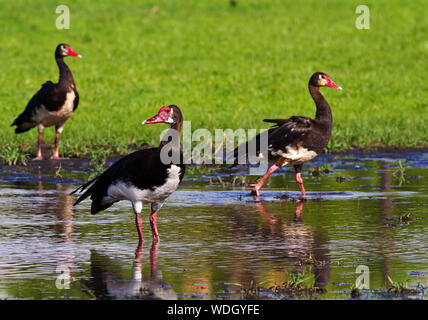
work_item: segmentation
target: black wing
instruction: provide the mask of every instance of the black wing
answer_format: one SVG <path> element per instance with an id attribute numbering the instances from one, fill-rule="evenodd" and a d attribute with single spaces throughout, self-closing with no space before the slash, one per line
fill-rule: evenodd
<path id="1" fill-rule="evenodd" d="M 288 119 L 265 119 L 264 122 L 271 122 L 276 124 L 276 126 L 270 130 L 274 129 L 269 135 L 268 140 L 269 150 L 276 150 L 280 149 L 283 150 L 290 145 L 294 146 L 300 143 L 305 137 L 307 133 L 311 131 L 314 125 L 314 120 L 310 118 L 299 116 L 294 116 Z"/>
<path id="2" fill-rule="evenodd" d="M 105 204 L 101 204 L 103 197 L 107 195 L 107 191 L 110 185 L 118 181 L 129 182 L 140 189 L 150 189 L 160 185 L 166 180 L 168 174 L 167 170 L 170 165 L 164 165 L 160 160 L 159 148 L 152 148 L 137 151 L 122 158 L 109 167 L 105 172 L 73 191 L 72 194 L 78 191 L 83 191 L 88 188 L 78 199 L 74 204 L 75 205 L 90 196 L 92 201 L 91 213 L 94 214 L 111 206 L 114 203 Z M 182 169 L 180 179 L 181 180 L 184 174 L 184 165 L 181 165 Z"/>
<path id="3" fill-rule="evenodd" d="M 239 164 L 243 164 L 250 160 L 249 157 L 249 148 L 254 148 L 250 151 L 256 153 L 252 155 L 258 158 L 263 151 L 261 148 L 261 134 L 258 134 L 252 139 L 240 145 L 236 148 L 227 156 L 226 160 L 229 161 L 230 157 L 233 157 L 233 165 Z M 272 128 L 262 133 L 268 135 L 268 145 L 269 143 L 269 137 L 277 128 Z"/>
<path id="4" fill-rule="evenodd" d="M 38 124 L 34 122 L 34 116 L 37 112 L 37 109 L 43 104 L 49 111 L 54 106 L 58 104 L 58 99 L 61 98 L 57 89 L 56 85 L 50 81 L 48 81 L 42 85 L 42 86 L 37 92 L 30 100 L 27 104 L 25 109 L 14 121 L 11 125 L 12 126 L 16 125 L 15 133 L 25 132 Z M 65 98 L 64 94 L 63 101 Z"/>
<path id="5" fill-rule="evenodd" d="M 298 116 L 294 116 L 288 119 L 263 119 L 264 122 L 274 123 L 275 126 L 267 130 L 268 140 L 268 151 L 282 149 L 289 145 L 294 145 L 300 142 L 309 131 L 310 131 L 314 124 L 314 120 L 306 117 Z M 248 156 L 248 148 L 250 143 L 255 143 L 255 149 L 257 158 L 262 155 L 264 150 L 260 150 L 261 137 L 259 133 L 251 142 L 249 141 L 244 144 L 239 146 L 232 152 L 235 160 L 235 164 L 245 162 L 244 156 Z M 245 152 L 239 150 L 245 147 Z"/>

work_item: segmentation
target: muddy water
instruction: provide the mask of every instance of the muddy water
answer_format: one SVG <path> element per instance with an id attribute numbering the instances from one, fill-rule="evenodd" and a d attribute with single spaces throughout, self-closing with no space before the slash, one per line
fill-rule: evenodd
<path id="1" fill-rule="evenodd" d="M 27 167 L 1 167 L 0 172 L 0 298 L 39 299 L 248 299 L 248 289 L 257 286 L 262 288 L 255 297 L 265 299 L 284 298 L 268 288 L 283 283 L 295 271 L 304 275 L 306 285 L 326 289 L 311 295 L 300 295 L 296 298 L 349 299 L 351 288 L 360 274 L 355 269 L 362 264 L 369 272 L 369 289 L 362 290 L 361 299 L 410 298 L 427 299 L 428 271 L 428 152 L 410 152 L 397 154 L 362 154 L 322 155 L 304 168 L 303 176 L 308 194 L 305 202 L 292 201 L 298 193 L 292 169 L 284 169 L 273 175 L 258 199 L 249 196 L 248 184 L 258 177 L 248 177 L 246 168 L 218 170 L 190 168 L 179 190 L 167 202 L 158 214 L 158 225 L 161 241 L 157 246 L 152 246 L 147 207 L 143 229 L 146 240 L 142 248 L 138 248 L 133 212 L 129 203 L 121 202 L 104 212 L 94 216 L 89 213 L 90 201 L 85 201 L 76 207 L 72 206 L 75 197 L 69 194 L 75 187 L 88 178 L 88 162 L 69 160 L 59 167 L 53 163 L 31 164 Z M 389 278 L 396 282 L 406 282 L 407 288 L 418 288 L 418 292 L 408 296 L 387 294 Z M 399 219 L 409 213 L 411 219 Z"/>

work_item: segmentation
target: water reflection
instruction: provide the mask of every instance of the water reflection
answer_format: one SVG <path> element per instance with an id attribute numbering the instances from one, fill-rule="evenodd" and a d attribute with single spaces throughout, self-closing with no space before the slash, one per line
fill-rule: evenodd
<path id="1" fill-rule="evenodd" d="M 64 178 L 53 177 L 52 168 L 38 170 L 33 166 L 25 172 L 0 170 L 0 297 L 11 298 L 60 299 L 72 298 L 131 299 L 202 299 L 242 298 L 241 287 L 264 282 L 263 287 L 283 283 L 289 271 L 301 271 L 315 279 L 315 286 L 323 288 L 329 283 L 325 298 L 349 298 L 348 288 L 356 280 L 355 265 L 366 264 L 370 269 L 370 285 L 372 290 L 385 289 L 389 284 L 386 274 L 395 281 L 406 282 L 411 287 L 427 282 L 428 236 L 426 232 L 428 217 L 426 160 L 412 167 L 406 162 L 406 177 L 420 177 L 398 186 L 391 160 L 372 160 L 356 163 L 350 168 L 333 167 L 337 174 L 346 175 L 347 181 L 337 184 L 335 174 L 323 175 L 312 185 L 313 192 L 306 202 L 278 201 L 279 190 L 266 190 L 265 200 L 257 202 L 250 197 L 241 199 L 240 191 L 195 184 L 192 180 L 176 193 L 164 207 L 162 214 L 165 238 L 161 244 L 161 254 L 157 255 L 157 247 L 137 248 L 134 258 L 133 225 L 129 221 L 129 211 L 124 204 L 95 217 L 84 213 L 75 215 L 67 183 L 76 183 L 87 178 L 81 173 L 60 172 Z M 73 281 L 70 290 L 58 290 L 55 284 L 57 266 L 67 266 L 72 272 Z M 412 222 L 407 225 L 397 218 L 411 212 Z M 165 279 L 159 270 L 158 264 L 162 266 Z M 276 297 L 265 295 L 268 300 Z"/>
<path id="2" fill-rule="evenodd" d="M 152 243 L 149 256 L 150 275 L 144 276 L 142 259 L 143 253 L 143 244 L 137 247 L 131 275 L 123 267 L 123 262 L 114 260 L 103 254 L 98 253 L 96 250 L 91 250 L 90 263 L 90 280 L 86 282 L 88 286 L 97 299 L 157 299 L 176 300 L 177 296 L 171 286 L 164 281 L 162 274 L 157 267 L 157 259 L 158 243 Z"/>
<path id="3" fill-rule="evenodd" d="M 55 287 L 55 279 L 59 274 L 58 270 L 69 270 L 72 274 L 77 265 L 77 246 L 73 241 L 74 227 L 74 213 L 72 205 L 73 200 L 67 193 L 67 187 L 59 184 L 52 186 L 52 184 L 44 184 L 40 179 L 31 184 L 31 189 L 28 188 L 28 183 L 14 182 L 8 190 L 0 199 L 8 199 L 1 203 L 1 230 L 3 235 L 0 239 L 0 280 L 5 281 L 15 279 L 16 289 L 20 286 L 18 281 L 35 281 L 32 279 L 49 279 L 48 283 Z M 29 291 L 18 290 L 19 294 L 37 294 L 37 290 L 25 289 Z M 16 290 L 12 285 L 10 290 Z M 56 292 L 51 295 L 56 296 Z"/>
<path id="4" fill-rule="evenodd" d="M 55 220 L 54 227 L 56 237 L 61 240 L 58 243 L 57 249 L 53 252 L 58 258 L 56 272 L 60 273 L 65 270 L 69 270 L 72 282 L 74 280 L 73 269 L 76 264 L 76 253 L 75 246 L 73 242 L 74 222 L 74 209 L 73 205 L 74 199 L 69 193 L 69 187 L 59 184 L 55 184 L 54 189 L 56 192 L 49 194 L 49 201 L 43 201 L 35 204 L 35 210 L 37 215 L 53 215 Z M 40 197 L 46 196 L 46 191 L 50 191 L 52 190 L 52 185 L 48 184 L 46 190 L 45 189 L 41 177 L 40 167 L 39 166 L 38 175 L 37 189 Z"/>
<path id="5" fill-rule="evenodd" d="M 37 188 L 39 197 L 47 197 L 47 201 L 40 201 L 32 203 L 33 212 L 37 215 L 43 216 L 44 215 L 54 215 L 55 220 L 55 234 L 65 242 L 71 242 L 74 229 L 74 209 L 73 205 L 74 201 L 74 197 L 69 194 L 70 187 L 59 184 L 55 184 L 54 187 L 55 192 L 51 192 L 47 193 L 47 191 L 52 191 L 52 185 L 48 184 L 46 190 L 43 183 L 40 178 L 37 182 Z"/>
<path id="6" fill-rule="evenodd" d="M 294 223 L 280 223 L 278 218 L 272 212 L 268 210 L 264 202 L 260 201 L 254 205 L 268 224 L 271 234 L 276 234 L 284 240 L 287 244 L 283 254 L 284 257 L 297 259 L 301 262 L 306 263 L 313 266 L 313 272 L 315 281 L 314 286 L 321 288 L 325 288 L 328 284 L 330 277 L 330 257 L 329 240 L 325 233 L 318 227 L 313 228 L 303 223 L 302 215 L 304 202 L 299 200 L 295 205 L 295 210 Z M 310 254 L 310 260 L 307 259 Z"/>
<path id="7" fill-rule="evenodd" d="M 380 216 L 379 223 L 381 227 L 379 237 L 380 252 L 382 256 L 381 268 L 383 280 L 382 278 L 383 286 L 387 287 L 390 285 L 390 281 L 388 280 L 388 276 L 391 276 L 392 268 L 392 262 L 394 249 L 394 233 L 393 228 L 385 225 L 385 221 L 389 220 L 393 217 L 392 213 L 394 208 L 393 200 L 389 197 L 384 197 L 381 201 Z M 384 161 L 380 161 L 379 167 L 380 167 L 380 178 L 381 190 L 384 192 L 390 192 L 393 178 L 390 166 Z"/>

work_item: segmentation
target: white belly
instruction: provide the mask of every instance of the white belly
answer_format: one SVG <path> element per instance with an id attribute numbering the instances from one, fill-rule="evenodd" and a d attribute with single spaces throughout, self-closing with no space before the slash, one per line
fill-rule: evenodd
<path id="1" fill-rule="evenodd" d="M 316 157 L 318 154 L 315 152 L 302 147 L 298 147 L 297 149 L 290 146 L 285 147 L 285 151 L 281 150 L 270 150 L 271 155 L 276 156 L 282 157 L 287 160 L 284 164 L 285 165 L 295 165 L 302 164 Z"/>
<path id="2" fill-rule="evenodd" d="M 33 120 L 33 121 L 46 127 L 54 125 L 59 125 L 63 123 L 73 114 L 74 102 L 76 96 L 73 90 L 67 93 L 65 102 L 63 106 L 57 111 L 48 111 L 44 105 L 42 105 L 38 108 Z"/>
<path id="3" fill-rule="evenodd" d="M 140 202 L 147 203 L 162 202 L 177 189 L 180 182 L 180 176 L 181 168 L 177 166 L 173 165 L 168 170 L 168 175 L 164 184 L 151 189 L 140 189 L 128 182 L 120 181 L 114 184 L 110 185 L 107 191 L 107 196 L 103 198 L 103 203 L 108 203 L 120 200 L 129 200 L 133 202 Z"/>

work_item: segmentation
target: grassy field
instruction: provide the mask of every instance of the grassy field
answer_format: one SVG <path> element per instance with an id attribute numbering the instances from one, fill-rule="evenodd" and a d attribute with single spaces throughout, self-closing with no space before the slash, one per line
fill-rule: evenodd
<path id="1" fill-rule="evenodd" d="M 329 150 L 390 146 L 409 147 L 428 147 L 428 109 L 426 73 L 428 69 L 428 3 L 424 0 L 407 2 L 395 0 L 364 1 L 371 11 L 370 30 L 358 30 L 355 26 L 357 1 L 273 1 L 237 0 L 234 7 L 229 0 L 112 1 L 60 1 L 71 9 L 70 30 L 57 30 L 55 26 L 57 1 L 10 1 L 0 0 L 1 33 L 0 112 L 0 145 L 35 152 L 37 129 L 16 136 L 9 124 L 23 109 L 30 98 L 46 80 L 57 81 L 58 73 L 53 57 L 54 49 L 59 42 L 69 43 L 84 59 L 66 58 L 67 62 L 73 72 L 81 99 L 78 110 L 66 124 L 62 137 L 60 153 L 70 156 L 82 156 L 95 147 L 109 153 L 125 153 L 130 145 L 157 144 L 164 126 L 140 126 L 141 121 L 153 116 L 163 104 L 177 104 L 182 110 L 186 120 L 191 120 L 194 128 L 266 128 L 262 118 L 277 118 L 295 115 L 314 116 L 315 108 L 307 89 L 308 79 L 314 71 L 325 71 L 344 90 L 322 89 L 333 110 L 334 124 Z M 45 142 L 53 143 L 54 129 L 49 127 L 45 132 Z"/>

